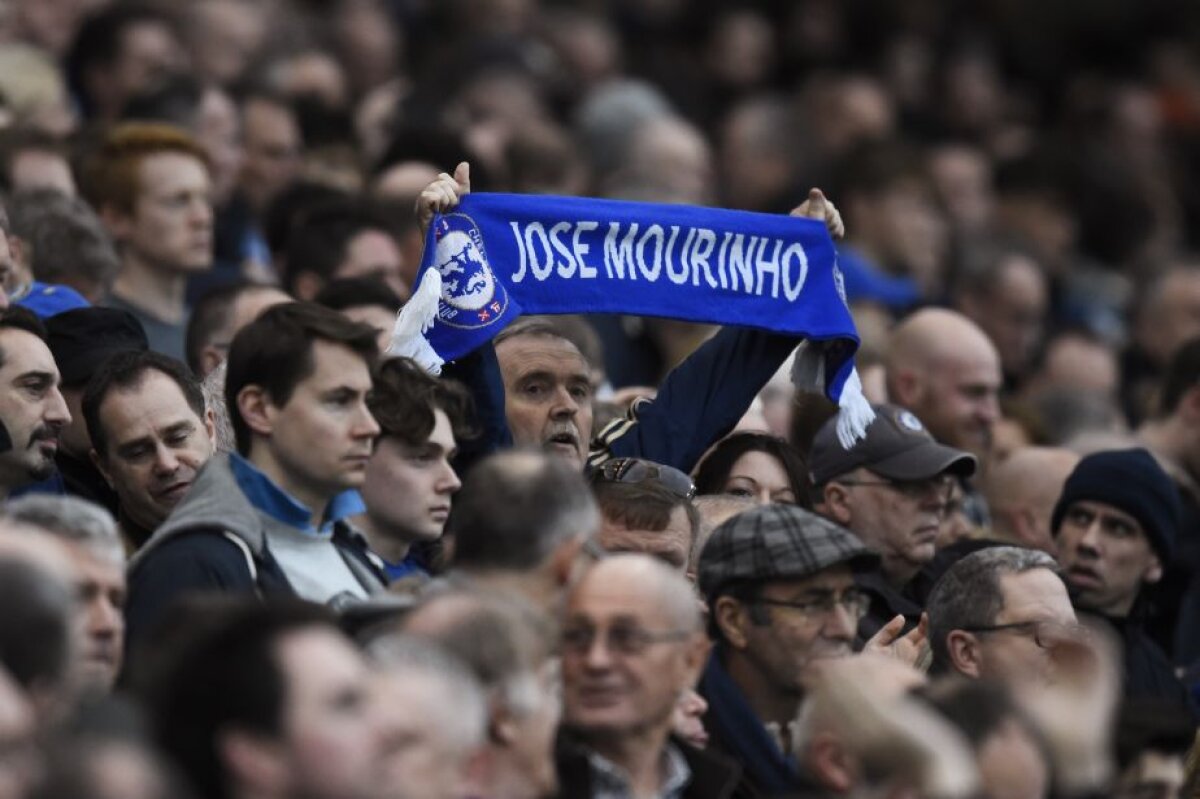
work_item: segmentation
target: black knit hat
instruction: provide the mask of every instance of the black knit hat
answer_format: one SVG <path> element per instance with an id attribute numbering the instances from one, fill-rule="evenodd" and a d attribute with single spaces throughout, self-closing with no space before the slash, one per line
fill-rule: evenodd
<path id="1" fill-rule="evenodd" d="M 1056 536 L 1070 506 L 1079 501 L 1091 501 L 1111 506 L 1135 518 L 1141 525 L 1152 547 L 1161 560 L 1168 560 L 1173 552 L 1181 515 L 1181 505 L 1177 490 L 1171 479 L 1146 449 L 1135 449 L 1102 451 L 1083 458 L 1067 479 L 1052 516 L 1051 527 Z"/>

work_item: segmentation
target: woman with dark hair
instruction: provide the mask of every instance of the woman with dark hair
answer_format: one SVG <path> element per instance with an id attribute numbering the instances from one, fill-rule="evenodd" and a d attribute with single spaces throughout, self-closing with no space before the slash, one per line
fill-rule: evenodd
<path id="1" fill-rule="evenodd" d="M 807 466 L 798 451 L 783 439 L 763 433 L 742 432 L 730 435 L 717 444 L 700 463 L 695 473 L 696 494 L 727 494 L 747 497 L 761 504 L 778 503 L 794 504 L 811 510 L 810 484 Z"/>

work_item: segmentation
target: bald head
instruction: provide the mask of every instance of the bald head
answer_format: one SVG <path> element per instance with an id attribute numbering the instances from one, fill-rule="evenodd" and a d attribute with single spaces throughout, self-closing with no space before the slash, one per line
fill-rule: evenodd
<path id="1" fill-rule="evenodd" d="M 891 401 L 913 410 L 940 442 L 972 452 L 982 459 L 990 451 L 993 426 L 999 415 L 997 395 L 1002 381 L 998 353 L 990 340 L 976 324 L 960 313 L 944 309 L 928 308 L 915 312 L 899 323 L 893 331 L 886 362 L 888 390 Z"/>
<path id="2" fill-rule="evenodd" d="M 698 632 L 701 627 L 699 604 L 693 587 L 681 574 L 655 558 L 640 554 L 624 553 L 607 557 L 588 570 L 571 592 L 570 603 L 572 607 L 603 594 L 621 595 L 644 602 L 646 610 L 665 615 L 662 621 L 672 628 Z"/>
<path id="3" fill-rule="evenodd" d="M 983 487 L 993 520 L 992 537 L 1011 543 L 1042 550 L 1054 555 L 1055 549 L 1050 528 L 1052 512 L 1066 480 L 1081 458 L 1075 453 L 1066 449 L 1043 447 L 1020 448 L 991 468 Z"/>

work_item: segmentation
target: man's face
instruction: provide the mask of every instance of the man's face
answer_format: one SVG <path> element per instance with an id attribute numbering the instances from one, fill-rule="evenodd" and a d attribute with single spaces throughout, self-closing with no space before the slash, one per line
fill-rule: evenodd
<path id="1" fill-rule="evenodd" d="M 117 493 L 123 512 L 138 525 L 151 531 L 162 523 L 189 491 L 199 470 L 214 453 L 215 432 L 211 417 L 199 417 L 188 403 L 182 391 L 172 378 L 156 370 L 147 370 L 138 384 L 125 389 L 115 388 L 102 401 L 98 410 L 98 419 L 107 437 L 106 453 L 97 453 L 96 464 Z"/>
<path id="2" fill-rule="evenodd" d="M 506 752 L 512 759 L 515 771 L 524 778 L 529 789 L 525 795 L 537 797 L 552 796 L 557 793 L 558 784 L 554 755 L 555 738 L 562 713 L 562 693 L 561 670 L 557 661 L 553 660 L 545 663 L 536 677 L 537 683 L 537 705 L 527 714 L 514 714 L 513 719 L 517 727 L 513 744 Z"/>
<path id="3" fill-rule="evenodd" d="M 225 360 L 233 339 L 240 330 L 255 320 L 263 312 L 272 306 L 293 301 L 289 295 L 274 287 L 264 285 L 241 291 L 234 301 L 227 325 L 213 332 L 200 354 L 200 377 L 205 377 Z"/>
<path id="4" fill-rule="evenodd" d="M 400 297 L 408 297 L 409 288 L 402 276 L 404 271 L 403 258 L 398 246 L 392 237 L 382 230 L 364 230 L 353 237 L 347 245 L 345 258 L 335 271 L 335 278 L 349 278 L 368 277 L 380 280 Z"/>
<path id="5" fill-rule="evenodd" d="M 668 526 L 660 531 L 629 529 L 619 522 L 603 518 L 598 541 L 606 552 L 615 553 L 627 552 L 644 554 L 657 558 L 682 573 L 686 571 L 692 538 L 691 524 L 685 508 L 680 505 L 672 510 Z"/>
<path id="6" fill-rule="evenodd" d="M 30 279 L 23 268 L 14 257 L 13 250 L 8 237 L 0 235 L 0 299 L 1 297 L 0 308 L 7 308 L 10 303 L 9 297 L 25 287 L 26 282 Z"/>
<path id="7" fill-rule="evenodd" d="M 120 553 L 78 543 L 67 547 L 76 576 L 76 590 L 80 605 L 77 614 L 84 633 L 82 676 L 85 684 L 106 691 L 112 687 L 122 665 L 124 641 L 124 623 L 123 612 L 126 594 L 125 568 Z"/>
<path id="8" fill-rule="evenodd" d="M 955 356 L 943 358 L 933 365 L 925 379 L 920 399 L 912 409 L 935 437 L 942 443 L 968 451 L 983 459 L 990 452 L 993 426 L 999 417 L 998 393 L 1002 382 L 999 362 L 992 348 L 970 346 Z"/>
<path id="9" fill-rule="evenodd" d="M 121 47 L 111 68 L 113 78 L 122 101 L 154 86 L 166 77 L 182 68 L 185 63 L 184 50 L 169 28 L 163 23 L 148 20 L 138 22 L 125 30 L 121 37 Z"/>
<path id="10" fill-rule="evenodd" d="M 435 425 L 428 439 L 422 445 L 412 446 L 393 436 L 381 437 L 367 467 L 362 496 L 376 527 L 407 542 L 436 540 L 441 536 L 452 505 L 452 496 L 462 486 L 450 462 L 456 453 L 456 443 L 449 419 L 442 409 L 434 409 Z"/>
<path id="11" fill-rule="evenodd" d="M 141 260 L 161 270 L 182 273 L 203 272 L 211 267 L 213 252 L 213 215 L 210 197 L 209 175 L 203 163 L 193 156 L 175 152 L 161 152 L 144 158 L 139 167 L 139 189 L 132 215 L 116 230 L 121 243 Z"/>
<path id="12" fill-rule="evenodd" d="M 285 483 L 284 489 L 321 501 L 322 507 L 309 508 L 315 513 L 322 512 L 324 503 L 343 490 L 363 486 L 376 438 L 380 430 L 365 402 L 372 385 L 368 364 L 360 355 L 345 346 L 317 339 L 313 344 L 313 373 L 297 384 L 286 405 L 278 406 L 267 398 L 267 411 L 270 427 L 267 445 Z"/>
<path id="13" fill-rule="evenodd" d="M 1128 614 L 1143 583 L 1154 583 L 1161 577 L 1162 567 L 1141 525 L 1136 519 L 1112 506 L 1092 501 L 1080 501 L 1071 505 L 1064 516 L 1058 532 L 1059 560 L 1078 607 L 1122 617 Z"/>
<path id="14" fill-rule="evenodd" d="M 1021 573 L 1000 575 L 1003 606 L 991 626 L 1018 626 L 976 634 L 980 653 L 979 676 L 995 679 L 1015 685 L 1031 679 L 1052 680 L 1055 645 L 1071 634 L 1077 621 L 1062 579 L 1048 569 L 1038 568 Z"/>
<path id="15" fill-rule="evenodd" d="M 773 691 L 801 695 L 811 667 L 828 658 L 841 658 L 850 656 L 859 619 L 838 600 L 857 592 L 850 567 L 838 565 L 807 578 L 775 581 L 762 586 L 758 595 L 764 602 L 759 609 L 766 616 L 766 623 L 760 624 L 751 619 L 743 627 L 745 640 L 740 652 Z M 836 603 L 831 610 L 810 612 L 794 607 L 766 604 L 770 602 L 806 603 L 831 600 Z"/>
<path id="16" fill-rule="evenodd" d="M 254 206 L 261 209 L 280 190 L 291 182 L 300 167 L 301 144 L 300 131 L 292 112 L 283 106 L 261 100 L 252 99 L 243 106 L 243 142 L 244 154 L 241 183 Z"/>
<path id="17" fill-rule="evenodd" d="M 0 422 L 7 435 L 0 453 L 0 486 L 11 488 L 46 479 L 53 474 L 60 432 L 70 421 L 69 411 L 59 388 L 60 376 L 52 355 L 43 341 L 31 333 L 16 329 L 0 330 L 0 350 L 3 354 L 3 364 L 0 368 Z"/>
<path id="18" fill-rule="evenodd" d="M 1022 375 L 1028 367 L 1041 339 L 1048 298 L 1045 281 L 1038 264 L 1018 254 L 1008 256 L 1009 265 L 1001 272 L 987 302 L 979 304 L 972 315 L 980 326 L 995 344 L 1005 371 L 1010 374 Z"/>
<path id="19" fill-rule="evenodd" d="M 471 749 L 455 738 L 455 732 L 462 725 L 447 717 L 454 714 L 453 700 L 442 683 L 426 674 L 402 671 L 392 672 L 385 670 L 372 678 L 372 706 L 380 736 L 383 777 L 377 793 L 377 799 L 457 799 L 469 795 L 466 768 Z"/>
<path id="20" fill-rule="evenodd" d="M 362 656 L 341 636 L 330 630 L 315 627 L 290 633 L 276 644 L 276 654 L 286 684 L 280 743 L 289 768 L 290 789 L 284 795 L 322 799 L 358 799 L 372 796 L 379 782 L 379 739 L 377 723 L 372 716 L 369 699 L 369 672 Z"/>
<path id="21" fill-rule="evenodd" d="M 849 510 L 849 518 L 845 525 L 881 556 L 883 572 L 896 582 L 905 582 L 934 557 L 936 541 L 951 492 L 951 479 L 943 475 L 921 481 L 891 481 L 864 468 L 834 481 L 847 492 L 846 504 Z"/>
<path id="22" fill-rule="evenodd" d="M 540 448 L 559 455 L 583 467 L 592 430 L 592 392 L 587 364 L 581 354 L 570 342 L 557 337 L 537 335 L 521 335 L 503 341 L 496 349 L 505 385 L 507 419 L 516 445 Z"/>
<path id="23" fill-rule="evenodd" d="M 585 576 L 569 597 L 563 636 L 562 668 L 564 689 L 564 723 L 588 733 L 599 735 L 632 735 L 669 724 L 678 695 L 688 686 L 701 662 L 693 641 L 696 631 L 680 629 L 655 587 L 631 576 L 612 574 L 597 579 L 592 572 Z"/>

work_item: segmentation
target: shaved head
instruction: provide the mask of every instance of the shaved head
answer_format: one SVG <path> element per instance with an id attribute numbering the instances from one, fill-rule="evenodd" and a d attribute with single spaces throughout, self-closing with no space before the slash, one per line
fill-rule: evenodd
<path id="1" fill-rule="evenodd" d="M 999 415 L 997 396 L 1002 382 L 999 356 L 991 341 L 976 324 L 960 313 L 944 309 L 928 308 L 915 312 L 899 323 L 893 331 L 886 362 L 889 399 L 914 412 L 940 442 L 972 452 L 983 460 L 991 450 L 992 428 Z"/>
<path id="2" fill-rule="evenodd" d="M 988 474 L 983 488 L 993 520 L 992 535 L 997 539 L 1023 546 L 1040 549 L 1054 555 L 1055 549 L 1049 523 L 1053 509 L 1067 478 L 1080 460 L 1080 456 L 1070 450 L 1045 447 L 1028 447 L 1014 451 L 1010 456 L 995 464 Z"/>

